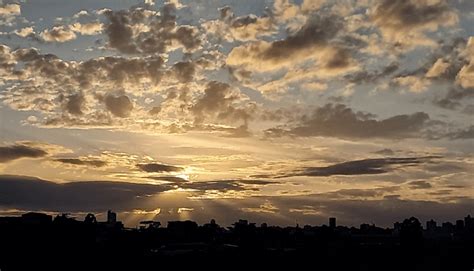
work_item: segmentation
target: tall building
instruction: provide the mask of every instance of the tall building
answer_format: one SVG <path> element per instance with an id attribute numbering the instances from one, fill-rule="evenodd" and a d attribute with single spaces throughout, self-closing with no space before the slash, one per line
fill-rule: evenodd
<path id="1" fill-rule="evenodd" d="M 474 228 L 474 218 L 472 218 L 469 214 L 468 216 L 464 218 L 464 225 L 466 229 L 468 229 L 473 230 Z"/>
<path id="2" fill-rule="evenodd" d="M 336 226 L 336 218 L 334 217 L 330 217 L 329 220 L 329 227 L 331 228 L 335 228 Z"/>
<path id="3" fill-rule="evenodd" d="M 426 222 L 426 230 L 431 231 L 435 231 L 437 228 L 437 222 L 432 219 L 431 220 Z"/>
<path id="4" fill-rule="evenodd" d="M 108 210 L 107 215 L 107 223 L 111 224 L 115 224 L 117 221 L 117 215 L 116 213 L 111 211 L 112 210 Z"/>
<path id="5" fill-rule="evenodd" d="M 456 230 L 463 230 L 464 228 L 464 220 L 457 220 L 456 223 Z"/>

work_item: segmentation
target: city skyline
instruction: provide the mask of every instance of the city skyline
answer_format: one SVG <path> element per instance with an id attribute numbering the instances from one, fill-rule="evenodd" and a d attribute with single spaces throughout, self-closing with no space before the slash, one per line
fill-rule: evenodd
<path id="1" fill-rule="evenodd" d="M 115 210 L 125 225 L 135 225 L 144 220 L 193 220 L 203 224 L 213 218 L 227 225 L 240 218 L 277 225 L 321 224 L 331 217 L 348 226 L 369 223 L 384 226 L 413 215 L 421 220 L 449 221 L 474 212 L 474 9 L 474 2 L 463 0 L 312 0 L 216 1 L 90 0 L 66 2 L 58 0 L 0 0 L 0 215 L 6 216 L 30 212 L 67 213 L 81 217 L 90 211 L 103 218 L 108 210 Z"/>

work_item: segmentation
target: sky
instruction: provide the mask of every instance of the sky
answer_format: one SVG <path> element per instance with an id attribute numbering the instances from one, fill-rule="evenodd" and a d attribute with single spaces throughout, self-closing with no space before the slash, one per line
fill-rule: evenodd
<path id="1" fill-rule="evenodd" d="M 191 219 L 203 223 L 213 218 L 220 224 L 228 225 L 241 218 L 278 225 L 326 224 L 328 217 L 337 217 L 339 223 L 356 226 L 365 222 L 386 226 L 410 216 L 441 221 L 459 219 L 474 211 L 474 2 L 469 0 L 173 0 L 165 1 L 99 0 L 0 0 L 0 215 L 12 215 L 30 211 L 69 213 L 79 219 L 91 211 L 102 218 L 107 210 L 114 210 L 126 225 L 135 226 L 139 221 L 152 219 L 162 221 Z"/>

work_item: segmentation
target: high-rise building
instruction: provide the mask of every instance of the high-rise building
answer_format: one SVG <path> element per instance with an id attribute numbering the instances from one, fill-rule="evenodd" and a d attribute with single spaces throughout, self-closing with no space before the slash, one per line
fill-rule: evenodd
<path id="1" fill-rule="evenodd" d="M 435 231 L 437 228 L 437 222 L 432 219 L 426 222 L 426 230 L 431 231 Z"/>
<path id="2" fill-rule="evenodd" d="M 456 230 L 463 230 L 464 228 L 464 220 L 457 220 L 456 223 Z"/>
<path id="3" fill-rule="evenodd" d="M 474 228 L 474 218 L 472 218 L 469 214 L 468 216 L 464 218 L 464 225 L 466 229 L 468 229 L 473 230 Z"/>
<path id="4" fill-rule="evenodd" d="M 117 215 L 116 213 L 111 211 L 112 210 L 108 210 L 107 215 L 107 223 L 111 224 L 115 224 L 117 221 Z"/>
<path id="5" fill-rule="evenodd" d="M 330 217 L 329 220 L 329 227 L 334 228 L 336 227 L 336 218 L 334 217 Z"/>

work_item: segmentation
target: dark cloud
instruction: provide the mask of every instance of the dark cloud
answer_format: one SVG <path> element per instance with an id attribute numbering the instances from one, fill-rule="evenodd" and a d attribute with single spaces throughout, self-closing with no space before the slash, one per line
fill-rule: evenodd
<path id="1" fill-rule="evenodd" d="M 184 47 L 187 51 L 192 51 L 199 48 L 202 42 L 199 36 L 199 32 L 197 28 L 192 26 L 187 25 L 183 25 L 178 27 L 172 36 L 175 40 L 179 41 Z"/>
<path id="2" fill-rule="evenodd" d="M 220 18 L 223 20 L 228 20 L 232 18 L 234 14 L 233 15 L 232 8 L 229 6 L 223 6 L 225 7 L 218 8 L 218 10 L 220 14 Z"/>
<path id="3" fill-rule="evenodd" d="M 393 28 L 400 27 L 399 30 L 405 30 L 432 22 L 436 22 L 443 18 L 444 14 L 451 11 L 451 9 L 446 1 L 442 0 L 428 4 L 428 2 L 422 3 L 411 0 L 382 0 L 376 7 L 372 18 L 377 21 L 380 25 Z"/>
<path id="4" fill-rule="evenodd" d="M 159 12 L 149 8 L 152 6 L 142 7 L 134 7 L 129 10 L 124 10 L 116 11 L 108 10 L 103 14 L 108 18 L 108 22 L 104 28 L 109 40 L 108 45 L 112 48 L 126 54 L 158 54 L 167 53 L 173 41 L 176 41 L 189 51 L 195 50 L 200 46 L 201 42 L 197 28 L 186 25 L 177 25 L 175 13 L 176 9 L 175 5 L 170 3 L 164 5 Z M 144 31 L 139 28 L 144 25 L 150 29 Z"/>
<path id="5" fill-rule="evenodd" d="M 218 9 L 220 13 L 220 21 L 208 21 L 208 33 L 212 33 L 218 37 L 220 42 L 223 39 L 232 42 L 236 40 L 245 41 L 252 40 L 256 40 L 260 37 L 267 36 L 273 34 L 277 27 L 273 16 L 270 16 L 264 12 L 261 17 L 251 14 L 239 16 L 235 15 L 229 5 Z"/>
<path id="6" fill-rule="evenodd" d="M 288 36 L 287 38 L 282 40 L 273 42 L 270 47 L 261 53 L 261 57 L 265 59 L 272 59 L 277 60 L 282 58 L 286 59 L 302 50 L 310 49 L 319 46 L 323 47 L 327 46 L 329 40 L 335 37 L 343 27 L 343 23 L 342 18 L 335 16 L 313 16 L 300 30 L 293 35 Z"/>
<path id="7" fill-rule="evenodd" d="M 474 88 L 466 88 L 466 89 L 459 87 L 451 87 L 443 98 L 437 99 L 434 100 L 434 104 L 446 109 L 457 109 L 462 106 L 462 101 L 463 101 L 468 98 L 474 98 Z"/>
<path id="8" fill-rule="evenodd" d="M 177 79 L 182 82 L 188 82 L 192 81 L 193 78 L 196 70 L 195 65 L 193 62 L 179 62 L 173 65 L 173 71 Z"/>
<path id="9" fill-rule="evenodd" d="M 465 65 L 469 63 L 464 54 L 468 42 L 465 38 L 459 37 L 448 41 L 440 40 L 439 45 L 433 53 L 429 56 L 429 60 L 426 65 L 420 69 L 421 73 L 425 74 L 436 65 L 437 62 L 441 60 L 442 62 L 447 64 L 445 70 L 432 78 L 438 80 L 443 80 L 453 82 L 461 69 Z"/>
<path id="10" fill-rule="evenodd" d="M 172 176 L 154 176 L 150 177 L 146 177 L 149 179 L 157 180 L 162 181 L 167 181 L 176 184 L 184 182 L 187 182 L 187 180 L 180 177 Z"/>
<path id="11" fill-rule="evenodd" d="M 74 94 L 67 97 L 65 105 L 64 105 L 67 112 L 73 115 L 82 115 L 83 113 L 83 109 L 86 103 L 84 95 L 81 93 L 76 93 L 78 94 Z"/>
<path id="12" fill-rule="evenodd" d="M 357 84 L 368 83 L 375 83 L 382 79 L 387 77 L 396 72 L 399 68 L 399 63 L 395 62 L 384 67 L 380 70 L 374 71 L 368 72 L 370 71 L 365 70 L 354 73 L 349 74 L 344 77 L 349 81 L 349 82 Z"/>
<path id="13" fill-rule="evenodd" d="M 305 24 L 296 31 L 288 31 L 287 37 L 279 40 L 269 42 L 260 40 L 255 42 L 245 44 L 234 48 L 228 56 L 226 60 L 227 65 L 234 69 L 239 68 L 243 68 L 257 72 L 273 71 L 285 68 L 293 67 L 301 63 L 317 61 L 317 65 L 322 76 L 333 76 L 337 74 L 345 73 L 349 70 L 358 68 L 358 64 L 354 61 L 353 57 L 356 51 L 367 45 L 365 42 L 354 36 L 349 35 L 343 31 L 345 28 L 344 19 L 339 16 L 333 14 L 329 15 L 321 13 L 315 13 L 309 17 Z"/>
<path id="14" fill-rule="evenodd" d="M 200 182 L 184 183 L 179 186 L 182 188 L 187 189 L 191 189 L 201 191 L 203 192 L 211 190 L 215 190 L 223 192 L 230 191 L 238 191 L 247 190 L 243 186 L 238 183 L 234 181 L 229 181 L 224 180 L 220 181 L 206 181 Z"/>
<path id="15" fill-rule="evenodd" d="M 318 196 L 322 197 L 326 197 L 330 199 L 343 198 L 369 198 L 380 197 L 386 194 L 387 193 L 392 193 L 399 190 L 401 188 L 398 186 L 390 186 L 388 187 L 377 188 L 369 189 L 343 189 L 332 192 L 318 194 Z"/>
<path id="16" fill-rule="evenodd" d="M 109 42 L 109 46 L 118 50 L 124 53 L 132 54 L 134 53 L 138 53 L 138 50 L 133 42 L 133 30 L 129 23 L 128 13 L 126 11 L 122 11 L 116 12 L 108 11 L 106 14 L 109 20 L 109 23 L 106 27 L 105 31 L 108 36 Z"/>
<path id="17" fill-rule="evenodd" d="M 332 165 L 323 167 L 308 167 L 292 172 L 274 176 L 279 178 L 297 176 L 307 176 L 324 177 L 338 175 L 363 175 L 382 174 L 390 172 L 402 167 L 416 166 L 425 163 L 431 159 L 439 157 L 411 157 L 407 158 L 391 158 L 369 159 L 350 161 Z"/>
<path id="18" fill-rule="evenodd" d="M 391 149 L 389 149 L 385 148 L 387 149 L 382 149 L 378 151 L 373 152 L 376 154 L 378 154 L 387 156 L 391 156 L 395 154 L 395 152 Z"/>
<path id="19" fill-rule="evenodd" d="M 422 31 L 427 31 L 435 29 L 440 26 L 448 26 L 453 25 L 458 22 L 458 17 L 455 11 L 448 5 L 448 1 L 443 0 L 437 1 L 398 0 L 383 0 L 376 3 L 370 15 L 372 19 L 380 29 L 385 38 L 400 45 L 413 43 L 418 46 L 419 39 L 424 39 Z"/>
<path id="20" fill-rule="evenodd" d="M 455 190 L 447 189 L 439 189 L 441 190 L 431 191 L 433 192 L 428 192 L 429 195 L 437 196 L 441 196 L 445 197 L 446 196 L 450 196 L 454 191 Z M 459 200 L 459 198 L 453 197 L 449 197 L 448 201 L 449 200 Z"/>
<path id="21" fill-rule="evenodd" d="M 408 183 L 411 188 L 416 189 L 427 189 L 432 188 L 432 186 L 429 182 L 421 180 L 416 180 L 418 181 L 412 181 Z"/>
<path id="22" fill-rule="evenodd" d="M 370 200 L 364 199 L 359 200 L 349 199 L 338 199 L 330 200 L 324 199 L 317 195 L 309 195 L 302 197 L 277 197 L 269 199 L 275 206 L 281 208 L 277 214 L 284 216 L 295 217 L 295 214 L 291 215 L 286 210 L 294 209 L 294 211 L 308 209 L 317 213 L 310 213 L 306 215 L 299 216 L 298 221 L 306 220 L 304 222 L 314 224 L 317 220 L 320 223 L 327 223 L 327 217 L 332 216 L 336 216 L 341 223 L 348 225 L 357 225 L 371 221 L 377 225 L 392 226 L 394 222 L 399 221 L 411 216 L 415 216 L 422 221 L 426 221 L 434 218 L 439 221 L 454 220 L 464 216 L 472 211 L 473 199 L 464 199 L 453 202 L 446 203 L 442 203 L 435 201 L 411 200 L 401 199 L 395 195 L 377 199 Z"/>
<path id="23" fill-rule="evenodd" d="M 153 56 L 138 58 L 128 58 L 116 56 L 94 58 L 78 63 L 73 63 L 62 60 L 52 54 L 42 54 L 36 49 L 32 48 L 16 50 L 12 53 L 16 60 L 23 63 L 25 70 L 31 73 L 31 76 L 40 76 L 50 84 L 55 83 L 59 85 L 77 85 L 83 88 L 91 86 L 91 83 L 98 82 L 113 82 L 119 85 L 127 82 L 136 83 L 145 79 L 154 79 L 150 81 L 155 83 L 160 81 L 162 73 L 162 68 L 164 61 L 162 57 L 158 56 Z M 16 71 L 13 73 L 18 73 L 22 71 Z"/>
<path id="24" fill-rule="evenodd" d="M 150 196 L 170 189 L 170 187 L 161 185 L 138 184 L 121 182 L 75 182 L 60 184 L 30 177 L 16 176 L 0 175 L 0 206 L 28 210 L 36 210 L 66 212 L 75 212 L 105 211 L 112 208 L 118 211 L 138 209 L 145 208 L 146 198 Z"/>
<path id="25" fill-rule="evenodd" d="M 137 167 L 142 170 L 146 172 L 178 172 L 183 170 L 183 168 L 175 166 L 168 165 L 155 163 L 148 163 L 146 164 L 138 164 Z"/>
<path id="26" fill-rule="evenodd" d="M 299 136 L 320 136 L 346 138 L 402 138 L 419 137 L 421 132 L 427 125 L 430 118 L 427 113 L 419 112 L 408 115 L 398 115 L 386 119 L 380 120 L 375 119 L 373 115 L 361 112 L 356 112 L 345 105 L 341 104 L 328 104 L 324 106 L 317 108 L 311 115 L 302 117 L 294 127 L 279 127 L 267 130 L 266 131 L 267 136 L 280 136 L 284 135 Z"/>
<path id="27" fill-rule="evenodd" d="M 229 85 L 225 83 L 214 81 L 208 83 L 207 87 L 204 92 L 204 95 L 197 100 L 192 109 L 197 115 L 202 115 L 206 113 L 213 113 L 222 111 L 226 111 L 230 107 L 234 101 L 238 100 L 238 96 L 232 93 Z"/>
<path id="28" fill-rule="evenodd" d="M 10 59 L 6 64 L 18 62 L 18 65 L 7 65 L 8 74 L 6 79 L 11 83 L 16 82 L 1 94 L 4 102 L 14 109 L 39 111 L 45 115 L 44 124 L 63 126 L 107 126 L 114 122 L 102 109 L 92 102 L 95 98 L 104 103 L 113 116 L 123 117 L 128 115 L 130 110 L 133 106 L 129 98 L 117 93 L 117 89 L 128 89 L 133 92 L 135 87 L 139 88 L 141 82 L 147 82 L 154 85 L 158 83 L 166 72 L 167 68 L 163 67 L 164 61 L 161 56 L 150 56 L 139 58 L 111 57 L 99 57 L 79 62 L 62 60 L 51 54 L 41 54 L 35 48 L 25 49 L 19 49 L 12 52 L 7 46 L 0 47 Z M 40 89 L 33 79 L 44 82 Z M 8 57 L 3 55 L 0 60 L 4 58 Z M 102 87 L 97 89 L 98 84 Z"/>
<path id="29" fill-rule="evenodd" d="M 300 225 L 327 223 L 327 217 L 335 216 L 341 224 L 352 225 L 356 226 L 368 222 L 375 223 L 380 226 L 391 226 L 396 221 L 400 221 L 407 217 L 416 216 L 422 221 L 433 219 L 439 221 L 454 220 L 464 216 L 471 211 L 474 203 L 472 198 L 457 198 L 451 201 L 428 201 L 401 199 L 393 196 L 387 196 L 380 199 L 369 199 L 373 196 L 379 197 L 396 191 L 396 187 L 375 188 L 376 191 L 350 189 L 335 191 L 333 195 L 323 194 L 314 194 L 294 196 L 261 196 L 242 199 L 234 199 L 190 200 L 184 195 L 175 195 L 180 198 L 179 203 L 162 200 L 158 201 L 152 196 L 169 189 L 168 185 L 155 185 L 109 182 L 91 182 L 64 184 L 58 184 L 34 178 L 15 176 L 0 176 L 0 206 L 10 209 L 25 210 L 37 210 L 57 212 L 103 212 L 110 209 L 118 211 L 121 218 L 129 218 L 125 212 L 130 212 L 134 210 L 154 210 L 159 207 L 162 211 L 159 217 L 162 221 L 179 219 L 179 215 L 172 211 L 182 206 L 195 209 L 189 213 L 189 218 L 200 223 L 209 221 L 210 217 L 214 218 L 222 225 L 229 225 L 239 218 L 247 219 L 252 222 L 285 225 L 293 225 L 296 219 Z M 270 205 L 274 213 L 249 212 L 244 210 L 257 209 L 264 204 Z"/>
<path id="30" fill-rule="evenodd" d="M 275 182 L 263 180 L 216 180 L 214 181 L 208 181 L 190 182 L 179 184 L 181 188 L 197 190 L 202 192 L 210 190 L 224 191 L 239 191 L 252 190 L 257 191 L 259 186 L 263 186 L 276 183 Z M 250 186 L 258 186 L 256 187 L 248 187 Z"/>
<path id="31" fill-rule="evenodd" d="M 238 180 L 236 181 L 243 184 L 252 185 L 265 185 L 277 183 L 273 181 L 263 180 L 252 180 L 248 179 L 250 180 Z"/>
<path id="32" fill-rule="evenodd" d="M 231 23 L 232 27 L 239 28 L 247 25 L 256 23 L 258 17 L 252 14 L 251 15 L 247 15 L 235 18 Z"/>
<path id="33" fill-rule="evenodd" d="M 156 106 L 152 108 L 147 112 L 151 115 L 158 115 L 161 111 L 162 110 L 161 106 Z"/>
<path id="34" fill-rule="evenodd" d="M 446 135 L 448 138 L 456 140 L 457 139 L 474 139 L 474 125 L 472 125 L 465 129 L 461 129 L 454 132 L 451 132 Z"/>
<path id="35" fill-rule="evenodd" d="M 14 145 L 8 146 L 0 146 L 0 163 L 5 163 L 14 160 L 24 158 L 40 158 L 46 156 L 48 153 L 44 150 L 40 148 L 26 145 L 18 144 Z"/>
<path id="36" fill-rule="evenodd" d="M 111 81 L 119 85 L 126 83 L 138 83 L 146 79 L 150 80 L 153 84 L 157 84 L 161 80 L 163 73 L 163 67 L 164 61 L 162 57 L 158 56 L 154 56 L 150 57 L 136 58 L 112 57 L 107 57 L 92 59 L 82 62 L 75 72 L 78 74 L 74 79 L 78 81 L 81 86 L 87 87 L 92 82 L 106 82 Z"/>
<path id="37" fill-rule="evenodd" d="M 474 115 L 474 106 L 473 104 L 470 104 L 466 105 L 462 111 L 462 113 L 469 115 Z"/>
<path id="38" fill-rule="evenodd" d="M 253 111 L 255 111 L 255 104 L 249 104 L 239 105 L 241 98 L 239 94 L 233 91 L 227 83 L 212 81 L 208 83 L 203 95 L 199 97 L 191 108 L 191 111 L 194 113 L 196 122 L 201 123 L 206 119 L 213 118 L 217 120 L 234 122 L 242 120 L 246 123 L 252 116 Z"/>
<path id="39" fill-rule="evenodd" d="M 133 104 L 130 100 L 128 96 L 124 95 L 116 96 L 112 95 L 108 95 L 104 98 L 104 102 L 106 106 L 106 108 L 114 115 L 123 118 L 128 117 L 133 109 Z"/>
<path id="40" fill-rule="evenodd" d="M 104 161 L 98 160 L 85 159 L 79 158 L 58 158 L 60 159 L 55 159 L 54 161 L 62 163 L 67 164 L 82 166 L 102 167 L 108 164 Z"/>

